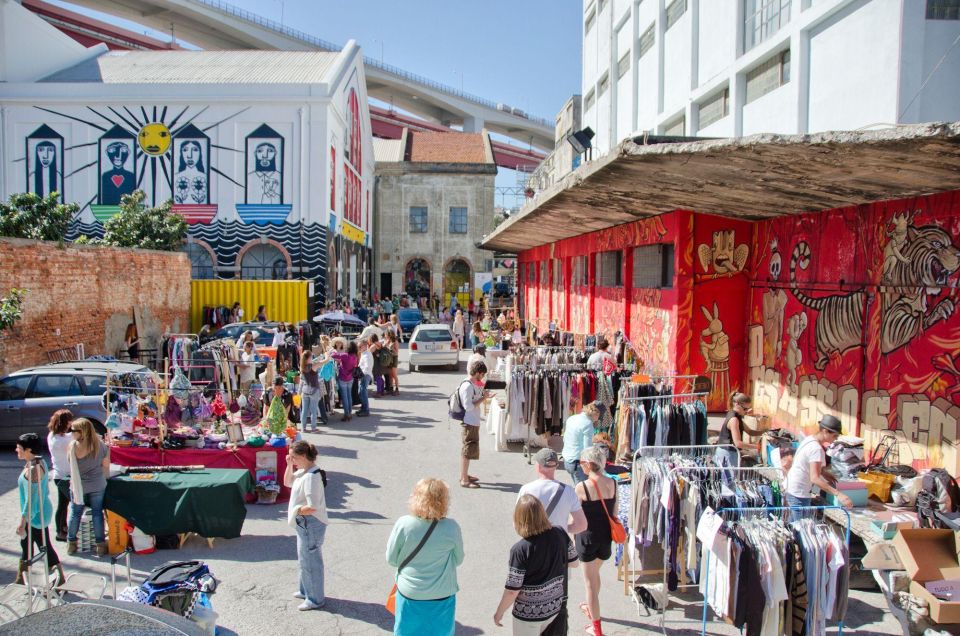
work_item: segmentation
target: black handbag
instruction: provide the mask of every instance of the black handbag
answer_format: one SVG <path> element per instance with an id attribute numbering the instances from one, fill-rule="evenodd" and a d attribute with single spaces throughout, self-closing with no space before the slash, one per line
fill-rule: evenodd
<path id="1" fill-rule="evenodd" d="M 356 380 L 362 380 L 365 374 L 362 369 L 358 366 L 352 370 L 352 378 Z"/>

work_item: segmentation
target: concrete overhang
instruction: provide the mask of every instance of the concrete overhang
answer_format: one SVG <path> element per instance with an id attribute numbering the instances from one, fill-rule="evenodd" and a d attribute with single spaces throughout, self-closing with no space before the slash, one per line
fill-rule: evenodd
<path id="1" fill-rule="evenodd" d="M 960 122 L 900 126 L 877 131 L 831 132 L 806 135 L 756 135 L 748 137 L 641 146 L 642 138 L 625 141 L 607 155 L 584 165 L 544 191 L 531 203 L 482 240 L 483 248 L 513 252 L 679 209 L 752 220 L 797 214 L 871 202 L 960 189 Z"/>

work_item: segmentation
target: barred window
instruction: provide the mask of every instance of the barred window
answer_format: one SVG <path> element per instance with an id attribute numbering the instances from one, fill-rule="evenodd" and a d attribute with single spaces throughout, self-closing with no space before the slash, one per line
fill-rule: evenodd
<path id="1" fill-rule="evenodd" d="M 655 24 L 651 24 L 640 37 L 638 43 L 638 57 L 642 57 L 645 53 L 651 49 L 655 43 Z"/>
<path id="2" fill-rule="evenodd" d="M 746 74 L 746 104 L 751 102 L 789 82 L 790 78 L 790 50 L 788 49 L 775 55 Z"/>
<path id="3" fill-rule="evenodd" d="M 699 105 L 699 128 L 702 129 L 721 119 L 729 114 L 729 88 L 724 88 L 723 90 L 715 94 Z"/>
<path id="4" fill-rule="evenodd" d="M 427 207 L 410 207 L 409 211 L 410 231 L 412 233 L 426 233 L 428 228 L 427 215 Z"/>
<path id="5" fill-rule="evenodd" d="M 599 253 L 596 258 L 596 284 L 600 287 L 623 287 L 623 252 L 618 250 L 616 251 L 608 251 Z"/>
<path id="6" fill-rule="evenodd" d="M 633 269 L 632 284 L 633 288 L 672 288 L 674 273 L 674 247 L 672 243 L 636 247 L 633 251 Z"/>

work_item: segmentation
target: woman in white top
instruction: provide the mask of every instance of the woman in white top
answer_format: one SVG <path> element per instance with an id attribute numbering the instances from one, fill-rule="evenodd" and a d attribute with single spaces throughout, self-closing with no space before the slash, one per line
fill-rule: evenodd
<path id="1" fill-rule="evenodd" d="M 267 329 L 266 331 L 273 333 L 271 347 L 278 347 L 284 344 L 287 334 L 287 325 L 281 321 L 275 329 Z"/>
<path id="2" fill-rule="evenodd" d="M 71 411 L 67 409 L 61 409 L 54 412 L 48 424 L 47 445 L 51 456 L 52 474 L 58 495 L 58 501 L 55 516 L 56 541 L 66 541 L 70 500 L 69 491 L 70 468 L 68 452 L 72 437 L 70 430 L 70 424 L 74 417 Z"/>
<path id="3" fill-rule="evenodd" d="M 457 310 L 455 316 L 452 328 L 452 332 L 456 341 L 457 341 L 459 349 L 463 349 L 464 345 L 465 325 L 463 314 L 461 310 Z"/>
<path id="4" fill-rule="evenodd" d="M 320 469 L 315 464 L 318 453 L 313 445 L 304 441 L 298 441 L 291 446 L 287 455 L 284 485 L 291 488 L 287 522 L 296 529 L 298 562 L 300 567 L 299 590 L 293 597 L 304 600 L 297 608 L 302 611 L 317 609 L 325 605 L 324 572 L 322 549 L 328 520 L 325 502 L 325 492 Z"/>
<path id="5" fill-rule="evenodd" d="M 616 359 L 608 350 L 610 342 L 605 338 L 599 337 L 597 344 L 597 351 L 592 354 L 588 359 L 587 365 L 590 369 L 601 369 L 605 361 L 608 361 L 612 364 L 616 365 Z"/>

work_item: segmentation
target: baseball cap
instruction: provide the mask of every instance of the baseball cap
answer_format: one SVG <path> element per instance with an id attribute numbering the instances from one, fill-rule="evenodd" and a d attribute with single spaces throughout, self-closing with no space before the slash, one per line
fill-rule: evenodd
<path id="1" fill-rule="evenodd" d="M 842 434 L 842 428 L 841 421 L 833 415 L 824 415 L 819 424 L 820 428 L 839 434 Z"/>
<path id="2" fill-rule="evenodd" d="M 551 468 L 558 466 L 559 462 L 556 452 L 548 448 L 542 448 L 535 454 L 533 458 L 536 463 L 544 467 Z"/>

